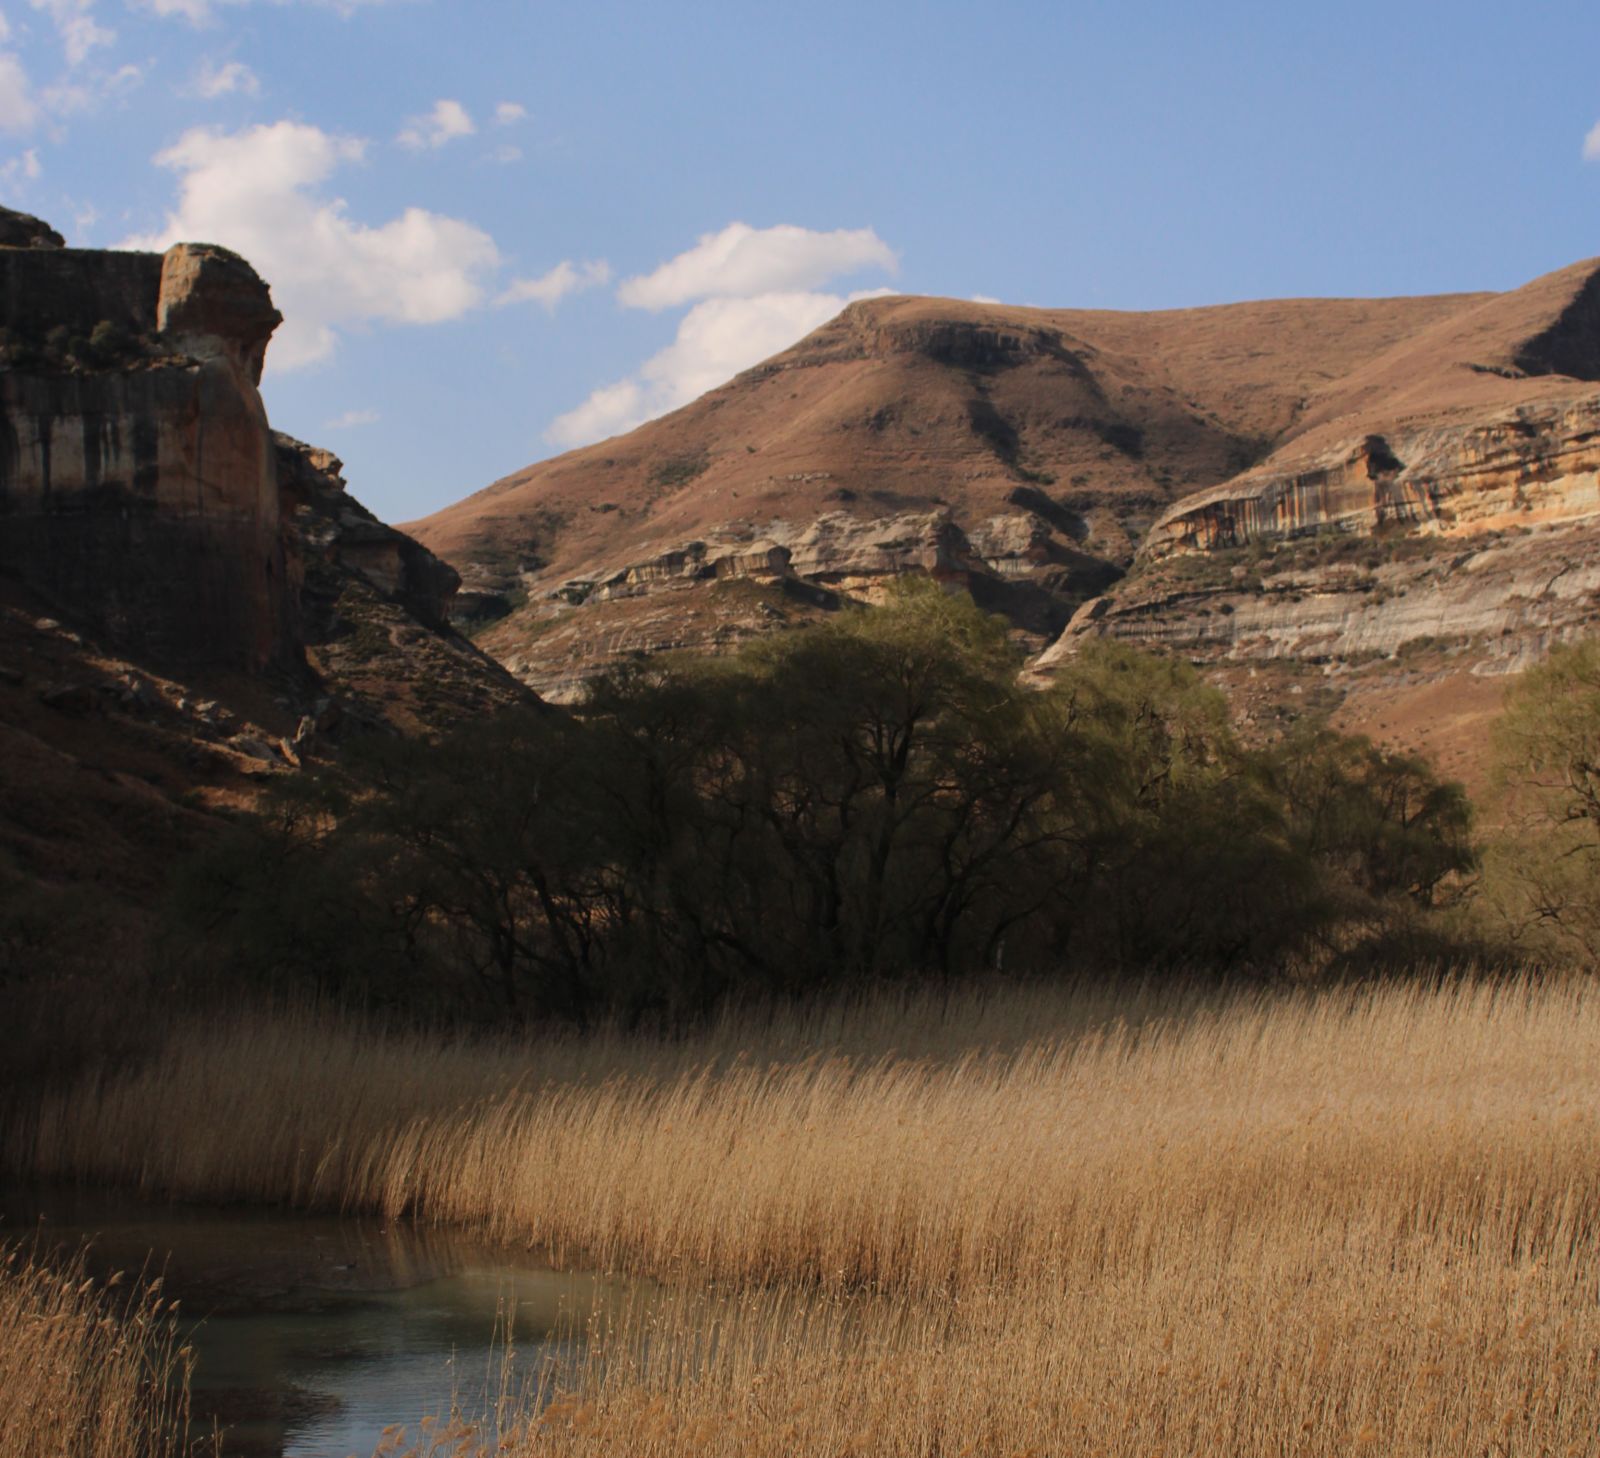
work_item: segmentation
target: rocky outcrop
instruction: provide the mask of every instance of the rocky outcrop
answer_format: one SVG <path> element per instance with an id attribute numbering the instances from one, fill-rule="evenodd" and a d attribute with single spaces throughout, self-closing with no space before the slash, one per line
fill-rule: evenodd
<path id="1" fill-rule="evenodd" d="M 1277 662 L 1312 666 L 1336 677 L 1381 672 L 1393 662 L 1433 655 L 1437 667 L 1495 674 L 1514 671 L 1536 661 L 1552 642 L 1595 631 L 1600 622 L 1600 525 L 1586 522 L 1486 531 L 1461 542 L 1437 537 L 1362 544 L 1358 540 L 1312 539 L 1251 562 L 1244 554 L 1220 553 L 1211 560 L 1209 578 L 1197 572 L 1177 578 L 1144 577 L 1144 586 L 1085 604 L 1060 639 L 1034 661 L 1032 671 L 1044 679 L 1075 654 L 1084 638 L 1107 638 L 1176 652 L 1196 663 L 1255 665 Z"/>
<path id="2" fill-rule="evenodd" d="M 1424 424 L 1389 436 L 1370 435 L 1307 459 L 1250 472 L 1220 487 L 1188 497 L 1155 521 L 1142 554 L 1148 561 L 1181 552 L 1207 552 L 1328 531 L 1380 534 L 1397 529 L 1464 536 L 1505 526 L 1584 519 L 1600 511 L 1600 392 L 1563 400 L 1518 406 L 1469 423 Z"/>
<path id="3" fill-rule="evenodd" d="M 61 234 L 37 217 L 6 208 L 0 208 L 0 247 L 45 248 L 61 248 L 65 246 L 65 240 Z"/>
<path id="4" fill-rule="evenodd" d="M 245 260 L 217 246 L 177 244 L 164 256 L 156 318 L 157 335 L 170 347 L 192 359 L 204 361 L 218 356 L 256 385 L 260 383 L 267 345 L 282 317 L 272 305 L 267 288 Z"/>
<path id="5" fill-rule="evenodd" d="M 0 574 L 41 606 L 115 653 L 179 673 L 268 669 L 287 704 L 402 729 L 430 727 L 530 695 L 448 625 L 459 576 L 416 541 L 381 522 L 347 493 L 337 457 L 272 433 L 257 387 L 278 315 L 266 286 L 246 261 L 218 246 L 184 243 L 159 254 L 68 249 L 39 220 L 0 214 L 0 305 Z"/>
<path id="6" fill-rule="evenodd" d="M 342 461 L 330 451 L 303 443 L 281 432 L 273 432 L 282 505 L 291 525 L 290 538 L 303 583 L 309 562 L 343 575 L 357 575 L 429 628 L 448 633 L 451 605 L 461 581 L 459 574 L 406 534 L 382 522 L 347 491 Z M 302 632 L 318 632 L 321 606 L 302 602 Z"/>
<path id="7" fill-rule="evenodd" d="M 537 656 L 520 650 L 521 624 L 494 624 L 478 640 L 544 698 L 563 703 L 580 695 L 583 684 L 619 658 L 679 649 L 724 647 L 851 601 L 872 602 L 895 577 L 914 572 L 967 591 L 983 606 L 1007 616 L 1034 641 L 1042 642 L 1061 632 L 1076 605 L 1117 579 L 1120 569 L 1077 548 L 1060 511 L 996 516 L 964 530 L 949 508 L 872 518 L 833 509 L 807 522 L 768 521 L 760 533 L 720 534 L 675 545 L 644 561 L 601 565 L 591 575 L 538 585 L 541 620 Z M 744 585 L 749 592 L 729 592 L 690 611 L 691 590 Z"/>
<path id="8" fill-rule="evenodd" d="M 461 580 L 456 572 L 409 536 L 383 523 L 346 491 L 342 462 L 332 453 L 274 432 L 288 559 L 296 590 L 296 636 L 321 698 L 332 710 L 336 724 L 425 732 L 515 703 L 534 702 L 526 687 L 449 625 L 451 605 Z"/>
<path id="9" fill-rule="evenodd" d="M 52 248 L 0 248 L 0 316 L 5 332 L 0 391 L 0 568 L 117 644 L 138 646 L 175 661 L 261 667 L 294 659 L 293 600 L 282 539 L 275 455 L 257 386 L 267 340 L 278 319 L 266 286 L 243 261 L 219 249 L 180 244 L 163 255 Z"/>

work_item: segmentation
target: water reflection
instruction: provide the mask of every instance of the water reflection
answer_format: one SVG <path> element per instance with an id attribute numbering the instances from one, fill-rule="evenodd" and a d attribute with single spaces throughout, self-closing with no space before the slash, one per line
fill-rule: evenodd
<path id="1" fill-rule="evenodd" d="M 166 1293 L 177 1299 L 196 1352 L 195 1413 L 200 1430 L 225 1429 L 224 1452 L 246 1458 L 366 1458 L 392 1422 L 414 1427 L 423 1415 L 448 1416 L 453 1400 L 475 1416 L 500 1384 L 500 1339 L 513 1312 L 515 1342 L 525 1359 L 549 1348 L 561 1315 L 623 1300 L 623 1287 L 549 1269 L 533 1256 L 410 1225 L 264 1212 L 159 1206 L 105 1194 L 11 1189 L 0 1193 L 0 1233 L 13 1237 L 37 1231 L 43 1245 L 72 1249 L 88 1238 L 94 1270 L 163 1273 Z"/>

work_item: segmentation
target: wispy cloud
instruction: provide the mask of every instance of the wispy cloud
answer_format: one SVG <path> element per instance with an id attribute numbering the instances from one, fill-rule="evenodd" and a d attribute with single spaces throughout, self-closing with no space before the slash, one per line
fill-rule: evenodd
<path id="1" fill-rule="evenodd" d="M 409 120 L 397 137 L 399 144 L 415 150 L 438 149 L 453 140 L 475 135 L 477 128 L 466 108 L 458 101 L 441 98 L 429 113 Z"/>
<path id="2" fill-rule="evenodd" d="M 8 52 L 0 52 L 0 131 L 16 134 L 28 132 L 37 122 L 39 111 L 25 67 L 17 56 Z"/>
<path id="3" fill-rule="evenodd" d="M 93 13 L 95 0 L 27 0 L 32 9 L 48 15 L 56 27 L 69 65 L 78 66 L 97 48 L 111 45 L 116 39 L 115 32 L 99 24 Z"/>
<path id="4" fill-rule="evenodd" d="M 130 5 L 162 17 L 184 19 L 196 26 L 208 24 L 214 19 L 216 10 L 221 7 L 249 4 L 253 0 L 129 0 Z M 362 9 L 393 2 L 395 0 L 300 0 L 300 2 L 331 10 L 347 18 Z M 277 5 L 295 3 L 295 0 L 273 0 Z"/>
<path id="5" fill-rule="evenodd" d="M 501 102 L 495 107 L 494 118 L 496 125 L 505 126 L 513 124 L 526 118 L 528 110 L 522 104 L 514 102 Z"/>
<path id="6" fill-rule="evenodd" d="M 501 307 L 524 302 L 536 302 L 551 310 L 562 299 L 574 293 L 608 284 L 613 274 L 609 263 L 603 260 L 592 260 L 577 264 L 565 259 L 538 278 L 514 280 L 494 301 Z"/>
<path id="7" fill-rule="evenodd" d="M 259 79 L 249 66 L 240 61 L 230 61 L 219 65 L 208 60 L 201 62 L 193 85 L 196 94 L 205 99 L 212 100 L 231 94 L 258 95 L 261 89 Z"/>
<path id="8" fill-rule="evenodd" d="M 351 409 L 323 423 L 322 430 L 331 432 L 363 427 L 378 423 L 382 418 L 380 412 L 370 409 Z"/>
<path id="9" fill-rule="evenodd" d="M 1600 122 L 1597 122 L 1587 135 L 1583 147 L 1583 156 L 1586 161 L 1600 162 Z"/>
<path id="10" fill-rule="evenodd" d="M 143 84 L 145 77 L 144 70 L 137 64 L 127 63 L 113 70 L 86 68 L 66 73 L 60 81 L 43 89 L 37 96 L 41 110 L 54 118 L 62 119 L 93 112 L 105 104 L 123 98 Z"/>
<path id="11" fill-rule="evenodd" d="M 27 183 L 39 179 L 43 170 L 36 150 L 30 148 L 19 156 L 10 159 L 0 166 L 0 182 L 8 191 L 24 187 Z"/>

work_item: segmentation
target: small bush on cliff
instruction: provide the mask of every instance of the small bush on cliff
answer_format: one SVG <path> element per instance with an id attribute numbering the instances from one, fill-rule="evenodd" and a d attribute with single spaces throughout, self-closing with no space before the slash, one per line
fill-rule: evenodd
<path id="1" fill-rule="evenodd" d="M 89 336 L 82 356 L 86 362 L 102 368 L 124 363 L 138 357 L 142 352 L 139 339 L 124 328 L 112 320 L 102 320 L 95 325 Z"/>

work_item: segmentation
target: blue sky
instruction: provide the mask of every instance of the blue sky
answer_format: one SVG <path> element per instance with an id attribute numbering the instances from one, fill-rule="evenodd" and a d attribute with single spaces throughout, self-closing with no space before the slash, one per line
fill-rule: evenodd
<path id="1" fill-rule="evenodd" d="M 1591 0 L 1492 6 L 1475 3 L 1212 4 L 924 3 L 494 3 L 490 0 L 0 0 L 0 201 L 46 216 L 75 244 L 160 246 L 180 235 L 239 247 L 266 275 L 289 319 L 270 351 L 265 391 L 274 424 L 343 454 L 354 493 L 391 521 L 418 516 L 556 450 L 632 426 L 782 347 L 858 294 L 885 289 L 1058 306 L 1156 308 L 1275 296 L 1389 294 L 1509 287 L 1600 249 L 1600 11 Z"/>

